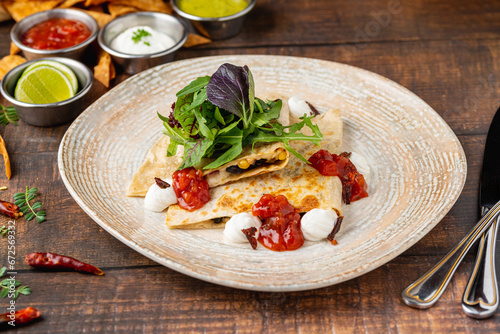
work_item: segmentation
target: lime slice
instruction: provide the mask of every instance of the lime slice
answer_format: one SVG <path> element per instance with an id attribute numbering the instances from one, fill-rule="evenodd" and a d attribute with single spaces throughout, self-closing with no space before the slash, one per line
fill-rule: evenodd
<path id="1" fill-rule="evenodd" d="M 14 97 L 19 101 L 28 103 L 41 104 L 52 103 L 62 101 L 70 98 L 75 95 L 72 85 L 69 79 L 65 76 L 63 72 L 51 66 L 40 65 L 24 73 L 18 81 L 14 93 Z"/>
<path id="2" fill-rule="evenodd" d="M 53 67 L 59 70 L 64 73 L 64 74 L 70 81 L 72 85 L 73 91 L 76 94 L 78 90 L 78 80 L 74 72 L 67 66 L 63 64 L 56 61 L 46 60 L 41 60 L 43 61 L 38 61 L 32 64 L 25 69 L 24 72 L 25 73 L 41 65 L 44 65 Z"/>

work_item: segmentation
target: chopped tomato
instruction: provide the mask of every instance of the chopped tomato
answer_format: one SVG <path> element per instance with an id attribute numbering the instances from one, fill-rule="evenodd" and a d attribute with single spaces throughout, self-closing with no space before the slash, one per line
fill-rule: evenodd
<path id="1" fill-rule="evenodd" d="M 189 211 L 193 211 L 202 207 L 210 200 L 209 187 L 208 182 L 203 178 L 202 171 L 191 167 L 184 169 L 175 171 L 173 175 L 173 188 L 180 206 L 182 208 Z"/>
<path id="2" fill-rule="evenodd" d="M 42 22 L 35 25 L 29 29 L 23 34 L 21 42 L 25 45 L 35 49 L 48 50 L 56 50 L 71 47 L 81 43 L 91 36 L 91 30 L 83 23 L 79 21 L 62 18 L 54 18 Z"/>
<path id="3" fill-rule="evenodd" d="M 252 211 L 253 215 L 259 217 L 263 222 L 259 231 L 258 241 L 267 248 L 276 251 L 288 251 L 300 248 L 304 242 L 304 238 L 300 226 L 300 215 L 288 201 L 284 195 L 275 196 L 268 194 L 262 196 L 258 203 L 254 204 Z"/>
<path id="4" fill-rule="evenodd" d="M 341 155 L 332 154 L 325 150 L 320 150 L 309 158 L 309 161 L 314 168 L 318 170 L 320 174 L 327 176 L 337 176 L 341 179 L 343 187 L 343 199 L 346 204 L 368 196 L 367 189 L 367 185 L 363 175 L 358 172 L 354 164 L 350 161 L 348 157 L 351 154 L 346 152 L 339 154 Z"/>

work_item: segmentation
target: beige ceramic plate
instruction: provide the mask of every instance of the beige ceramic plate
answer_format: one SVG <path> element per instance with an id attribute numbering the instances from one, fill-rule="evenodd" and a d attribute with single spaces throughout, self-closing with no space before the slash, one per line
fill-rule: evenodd
<path id="1" fill-rule="evenodd" d="M 180 272 L 206 281 L 237 288 L 265 291 L 290 291 L 312 289 L 339 283 L 366 273 L 393 259 L 418 241 L 436 225 L 450 209 L 460 194 L 466 177 L 466 160 L 462 147 L 453 132 L 432 108 L 408 90 L 389 80 L 367 71 L 333 62 L 302 58 L 271 56 L 222 56 L 186 60 L 168 64 L 140 73 L 121 84 L 95 102 L 72 124 L 61 143 L 58 157 L 59 169 L 65 184 L 75 200 L 99 225 L 130 247 L 155 261 Z M 369 197 L 344 208 L 345 218 L 337 239 L 340 245 L 332 246 L 326 241 L 306 244 L 297 251 L 276 253 L 260 247 L 255 251 L 245 244 L 232 244 L 223 239 L 222 230 L 169 230 L 164 223 L 165 214 L 148 212 L 143 209 L 143 199 L 124 197 L 127 184 L 152 145 L 161 135 L 162 125 L 155 112 L 168 114 L 176 92 L 196 77 L 211 74 L 224 62 L 249 66 L 255 79 L 257 96 L 265 97 L 271 93 L 286 96 L 296 95 L 305 98 L 323 111 L 333 108 L 341 108 L 344 125 L 344 150 L 358 152 L 365 156 L 372 169 L 369 179 Z"/>

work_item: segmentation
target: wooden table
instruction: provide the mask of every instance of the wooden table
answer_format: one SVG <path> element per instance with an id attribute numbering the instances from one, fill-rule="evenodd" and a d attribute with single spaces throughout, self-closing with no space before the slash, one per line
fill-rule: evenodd
<path id="1" fill-rule="evenodd" d="M 62 137 L 69 125 L 49 128 L 32 127 L 23 123 L 0 128 L 11 156 L 14 173 L 10 181 L 0 175 L 0 184 L 10 188 L 0 194 L 2 199 L 9 200 L 26 186 L 38 186 L 47 212 L 47 221 L 41 224 L 18 219 L 16 240 L 18 279 L 32 288 L 32 295 L 18 297 L 17 308 L 34 306 L 43 313 L 44 319 L 18 331 L 34 333 L 120 332 L 129 333 L 173 332 L 206 333 L 383 333 L 500 332 L 500 316 L 478 321 L 466 317 L 460 307 L 461 296 L 472 268 L 475 255 L 469 254 L 439 302 L 430 310 L 417 310 L 405 306 L 400 297 L 401 290 L 428 270 L 475 224 L 478 217 L 478 190 L 483 148 L 489 124 L 500 102 L 500 2 L 493 0 L 473 1 L 411 0 L 367 0 L 349 1 L 313 0 L 259 0 L 241 33 L 234 38 L 179 52 L 177 59 L 226 54 L 270 54 L 317 58 L 345 63 L 372 71 L 394 80 L 418 95 L 437 111 L 456 133 L 466 152 L 468 163 L 468 177 L 462 194 L 450 212 L 429 234 L 402 255 L 368 274 L 338 285 L 311 291 L 288 293 L 266 293 L 238 290 L 210 284 L 181 274 L 159 265 L 129 248 L 105 232 L 85 214 L 71 197 L 62 182 L 57 165 L 57 150 Z M 107 274 L 101 277 L 72 273 L 49 273 L 32 270 L 21 261 L 26 253 L 48 251 L 69 255 L 99 266 Z M 9 41 L 8 34 L 14 22 L 0 23 L 0 56 L 8 54 Z M 0 265 L 6 261 L 7 240 L 0 239 Z M 92 92 L 96 98 L 108 90 L 96 83 Z M 111 85 L 115 85 L 128 77 L 120 73 Z M 1 311 L 8 305 L 8 299 L 0 299 Z"/>

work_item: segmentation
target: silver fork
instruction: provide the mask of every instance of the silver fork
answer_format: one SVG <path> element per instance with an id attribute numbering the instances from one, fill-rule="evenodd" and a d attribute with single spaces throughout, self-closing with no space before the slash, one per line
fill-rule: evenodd
<path id="1" fill-rule="evenodd" d="M 499 218 L 495 218 L 493 224 L 481 238 L 474 269 L 464 292 L 462 300 L 462 310 L 470 317 L 478 319 L 482 319 L 487 318 L 495 314 L 499 304 L 499 296 L 496 273 L 495 264 L 496 240 L 498 232 Z M 485 207 L 482 207 L 482 215 L 486 214 L 489 210 Z"/>
<path id="2" fill-rule="evenodd" d="M 424 309 L 432 307 L 437 301 L 444 291 L 461 261 L 471 247 L 487 230 L 497 219 L 500 212 L 500 200 L 486 213 L 461 242 L 460 242 L 442 259 L 429 271 L 413 283 L 408 286 L 401 294 L 404 302 L 409 306 L 416 308 Z"/>

